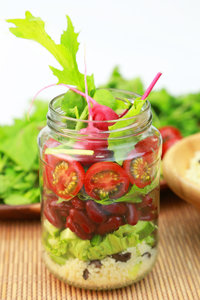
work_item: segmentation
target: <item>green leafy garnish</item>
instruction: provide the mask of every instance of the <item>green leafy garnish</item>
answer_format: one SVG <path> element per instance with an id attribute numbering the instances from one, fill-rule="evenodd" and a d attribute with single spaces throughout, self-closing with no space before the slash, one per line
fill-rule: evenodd
<path id="1" fill-rule="evenodd" d="M 63 97 L 61 104 L 61 109 L 65 112 L 67 116 L 72 118 L 79 119 L 81 114 L 86 106 L 86 102 L 84 98 L 81 96 L 74 93 L 73 91 L 69 90 Z"/>
<path id="2" fill-rule="evenodd" d="M 78 50 L 79 46 L 78 37 L 79 33 L 75 33 L 73 25 L 69 16 L 67 16 L 67 30 L 61 35 L 60 44 L 56 44 L 48 34 L 45 30 L 45 24 L 41 18 L 35 17 L 28 11 L 25 14 L 25 19 L 10 19 L 6 21 L 13 24 L 17 27 L 11 28 L 9 29 L 13 34 L 18 37 L 33 40 L 37 42 L 47 49 L 56 59 L 59 63 L 63 69 L 61 70 L 51 66 L 50 67 L 53 73 L 58 79 L 58 83 L 64 83 L 75 86 L 81 91 L 85 91 L 84 79 L 84 75 L 80 73 L 77 64 L 76 57 Z M 88 88 L 89 93 L 95 89 L 93 75 L 87 76 L 87 80 Z"/>
<path id="3" fill-rule="evenodd" d="M 127 119 L 137 115 L 140 113 L 143 106 L 145 102 L 145 100 L 141 100 L 141 98 L 136 98 L 138 99 L 135 99 L 131 107 L 125 115 L 121 118 L 120 117 L 120 121 L 111 126 L 109 126 L 109 130 L 114 131 L 114 130 L 118 130 L 120 131 L 112 132 L 111 131 L 109 138 L 119 138 L 124 136 L 124 132 L 121 132 L 119 129 L 127 127 L 133 124 L 133 119 Z"/>
<path id="4" fill-rule="evenodd" d="M 109 90 L 102 89 L 98 89 L 100 90 L 96 90 L 94 95 L 93 97 L 99 104 L 107 106 L 114 110 L 116 109 L 116 101 L 114 97 L 111 92 L 107 91 Z"/>
<path id="5" fill-rule="evenodd" d="M 137 203 L 141 203 L 142 201 L 142 196 L 146 195 L 156 188 L 159 184 L 159 173 L 158 171 L 153 181 L 148 185 L 143 188 L 140 188 L 138 187 L 134 184 L 131 186 L 129 191 L 123 196 L 119 198 L 115 199 L 110 199 L 109 196 L 106 197 L 98 200 L 93 198 L 88 195 L 82 190 L 77 194 L 78 198 L 84 201 L 92 200 L 102 205 L 108 205 L 114 203 L 122 202 Z"/>
<path id="6" fill-rule="evenodd" d="M 131 107 L 125 115 L 117 122 L 113 125 L 108 127 L 111 132 L 109 136 L 108 142 L 108 146 L 109 150 L 114 151 L 115 160 L 119 163 L 123 160 L 126 155 L 126 153 L 130 152 L 133 148 L 135 143 L 136 143 L 138 138 L 136 138 L 133 136 L 133 129 L 128 127 L 131 126 L 134 122 L 133 117 L 139 114 L 145 102 L 144 100 L 141 100 L 141 98 L 136 98 L 138 99 L 135 99 Z M 127 135 L 126 139 L 122 138 Z M 122 128 L 126 128 L 125 130 L 121 130 Z"/>

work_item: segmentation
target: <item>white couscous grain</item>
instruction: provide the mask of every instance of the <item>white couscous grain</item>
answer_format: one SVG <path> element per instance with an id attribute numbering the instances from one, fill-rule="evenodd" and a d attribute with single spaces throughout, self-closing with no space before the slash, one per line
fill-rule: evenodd
<path id="1" fill-rule="evenodd" d="M 117 288 L 131 284 L 139 280 L 145 276 L 145 274 L 149 272 L 153 266 L 155 262 L 157 253 L 157 249 L 151 247 L 144 242 L 135 247 L 129 248 L 123 253 L 127 252 L 131 253 L 131 258 L 126 262 L 117 261 L 113 258 L 109 256 L 101 260 L 101 268 L 97 268 L 94 264 L 90 264 L 77 258 L 72 258 L 68 259 L 64 265 L 59 265 L 52 260 L 46 251 L 44 251 L 43 256 L 44 261 L 50 271 L 60 278 L 62 280 L 72 285 L 89 289 L 108 289 Z M 84 280 L 83 273 L 87 269 L 88 274 L 88 278 Z M 140 255 L 137 254 L 139 250 Z"/>

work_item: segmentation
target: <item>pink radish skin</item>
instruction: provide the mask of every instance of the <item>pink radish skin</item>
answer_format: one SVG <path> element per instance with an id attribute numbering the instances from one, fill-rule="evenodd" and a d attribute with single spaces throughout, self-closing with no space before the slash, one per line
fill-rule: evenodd
<path id="1" fill-rule="evenodd" d="M 104 121 L 111 120 L 115 120 L 119 119 L 119 116 L 109 107 L 102 105 L 97 104 L 95 103 L 92 108 L 92 115 L 94 120 L 99 122 L 94 124 L 94 126 L 101 130 L 106 131 L 108 130 L 108 127 L 115 124 L 115 122 L 106 122 Z M 103 121 L 105 122 L 100 122 Z"/>
<path id="2" fill-rule="evenodd" d="M 81 140 L 75 143 L 74 148 L 77 149 L 95 150 L 102 149 L 106 149 L 108 145 L 108 140 L 107 142 L 108 134 L 104 133 L 101 133 L 101 132 L 98 128 L 94 127 L 89 127 L 89 126 L 86 128 L 82 128 L 79 132 L 79 133 L 85 135 L 86 135 L 90 136 L 83 140 Z M 100 139 L 98 138 L 102 138 L 102 140 Z M 91 137 L 92 139 L 88 138 Z"/>

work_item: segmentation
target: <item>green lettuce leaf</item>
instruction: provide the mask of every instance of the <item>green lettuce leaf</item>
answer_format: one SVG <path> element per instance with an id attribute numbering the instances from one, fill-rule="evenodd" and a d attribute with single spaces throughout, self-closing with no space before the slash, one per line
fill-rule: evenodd
<path id="1" fill-rule="evenodd" d="M 99 104 L 107 106 L 114 110 L 116 109 L 116 101 L 114 97 L 110 91 L 103 89 L 98 89 L 100 90 L 96 90 L 94 95 L 93 97 Z"/>
<path id="2" fill-rule="evenodd" d="M 6 198 L 4 199 L 4 203 L 8 205 L 24 205 L 32 203 L 30 202 L 30 198 L 28 198 L 25 196 L 20 194 L 14 193 L 12 194 Z"/>
<path id="3" fill-rule="evenodd" d="M 159 183 L 159 170 L 157 170 L 157 172 L 153 181 L 148 185 L 143 188 L 140 188 L 134 184 L 135 185 L 132 185 L 129 191 L 123 196 L 119 198 L 115 199 L 110 199 L 109 197 L 98 200 L 90 197 L 86 194 L 81 192 L 78 193 L 77 197 L 83 201 L 92 200 L 102 205 L 108 205 L 114 203 L 122 202 L 137 203 L 141 203 L 142 201 L 142 196 L 146 195 L 151 192 L 154 188 L 158 187 Z"/>
<path id="4" fill-rule="evenodd" d="M 0 144 L 0 152 L 2 152 L 17 164 L 24 170 L 28 171 L 32 168 L 37 158 L 38 151 L 37 146 L 37 136 L 39 132 L 38 127 L 38 123 L 33 122 L 22 128 L 13 136 L 13 135 L 7 137 L 7 138 L 4 142 Z"/>
<path id="5" fill-rule="evenodd" d="M 110 233 L 103 237 L 97 235 L 93 237 L 92 241 L 87 240 L 83 240 L 78 237 L 73 233 L 70 233 L 69 227 L 62 231 L 60 235 L 56 237 L 54 227 L 52 230 L 52 226 L 44 226 L 48 232 L 43 239 L 44 246 L 49 253 L 57 257 L 64 257 L 67 259 L 70 257 L 76 257 L 84 261 L 99 259 L 102 259 L 109 255 L 125 251 L 128 247 L 135 247 L 153 233 L 156 227 L 152 222 L 146 221 L 140 221 L 134 226 L 128 224 L 120 226 L 120 228 L 112 233 Z"/>
<path id="6" fill-rule="evenodd" d="M 0 140 L 1 138 L 0 148 L 0 202 L 12 205 L 16 205 L 40 202 L 38 172 L 39 163 L 37 145 L 37 136 L 40 130 L 45 124 L 46 115 L 49 103 L 41 101 L 36 101 L 33 108 L 33 112 L 30 117 L 30 122 L 25 115 L 20 119 L 15 119 L 12 125 L 0 126 Z"/>
<path id="7" fill-rule="evenodd" d="M 65 112 L 67 116 L 72 118 L 76 118 L 78 119 L 83 111 L 86 105 L 87 104 L 85 99 L 81 96 L 77 94 L 70 90 L 63 96 L 63 98 L 61 102 L 61 109 Z M 75 123 L 74 126 L 76 125 Z"/>

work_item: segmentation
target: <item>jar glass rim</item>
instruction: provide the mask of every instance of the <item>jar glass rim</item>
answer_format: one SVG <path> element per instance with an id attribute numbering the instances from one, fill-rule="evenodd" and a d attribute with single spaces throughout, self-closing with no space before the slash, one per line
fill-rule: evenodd
<path id="1" fill-rule="evenodd" d="M 126 118 L 122 118 L 109 120 L 102 120 L 100 121 L 79 119 L 71 117 L 66 116 L 62 114 L 61 113 L 61 112 L 55 109 L 54 106 L 55 102 L 61 97 L 64 96 L 65 93 L 64 93 L 55 97 L 50 101 L 49 106 L 50 110 L 59 117 L 60 117 L 64 120 L 67 120 L 75 122 L 81 122 L 86 124 L 91 123 L 95 125 L 96 124 L 100 122 L 104 124 L 106 124 L 116 122 L 120 122 L 134 119 L 143 115 L 149 110 L 151 106 L 149 101 L 147 100 L 145 101 L 143 110 L 138 114 L 131 117 Z M 132 95 L 135 99 L 133 99 L 125 98 L 131 103 L 133 103 L 134 102 L 130 100 L 135 100 L 137 98 L 142 96 L 133 92 L 125 91 L 127 90 L 115 89 L 110 88 L 105 90 L 107 90 L 112 91 L 129 95 Z M 123 96 L 122 98 L 118 98 L 118 100 L 122 100 L 123 102 Z"/>
<path id="2" fill-rule="evenodd" d="M 109 134 L 117 132 L 124 132 L 120 136 L 124 133 L 124 137 L 130 136 L 130 129 L 132 130 L 131 135 L 136 135 L 146 130 L 152 123 L 152 119 L 151 106 L 148 100 L 144 101 L 144 104 L 141 112 L 137 114 L 130 117 L 126 117 L 120 118 L 113 120 L 90 120 L 78 119 L 71 117 L 66 116 L 61 108 L 62 97 L 66 94 L 62 94 L 57 96 L 52 99 L 49 104 L 49 110 L 47 116 L 47 125 L 54 131 L 63 136 L 70 137 L 76 135 L 92 139 L 91 133 L 90 135 L 80 131 L 81 128 L 84 128 L 91 124 L 98 128 L 97 124 L 101 123 L 106 125 L 109 129 L 100 130 L 98 133 L 98 139 L 105 139 L 105 134 Z M 105 89 L 112 92 L 113 96 L 116 100 L 120 100 L 126 102 L 124 103 L 132 104 L 137 98 L 142 96 L 135 93 L 124 90 L 116 89 Z M 69 126 L 69 122 L 75 125 L 74 128 Z M 114 124 L 118 124 L 117 128 L 110 127 Z M 123 109 L 122 114 L 126 109 L 130 109 L 130 106 Z M 115 139 L 115 137 L 112 138 Z"/>

